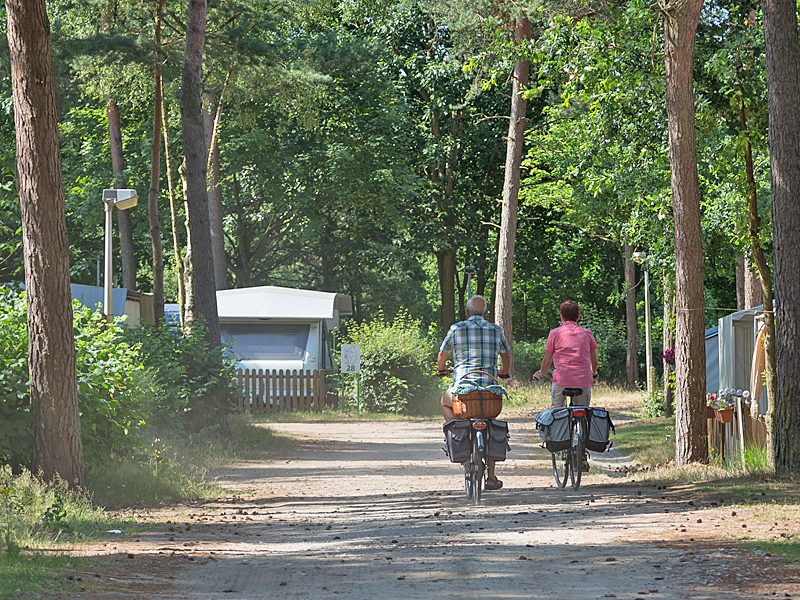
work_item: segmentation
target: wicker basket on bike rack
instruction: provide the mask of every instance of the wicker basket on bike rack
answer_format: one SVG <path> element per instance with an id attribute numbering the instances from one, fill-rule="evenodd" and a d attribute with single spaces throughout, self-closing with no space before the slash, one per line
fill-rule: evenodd
<path id="1" fill-rule="evenodd" d="M 479 418 L 492 419 L 498 416 L 502 410 L 502 396 L 493 393 L 485 390 L 476 390 L 466 394 L 456 395 L 453 396 L 452 406 L 455 416 L 462 419 Z"/>

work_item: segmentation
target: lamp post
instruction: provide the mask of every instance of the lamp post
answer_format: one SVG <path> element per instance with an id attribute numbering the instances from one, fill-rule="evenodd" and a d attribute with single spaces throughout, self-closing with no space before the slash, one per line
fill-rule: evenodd
<path id="1" fill-rule="evenodd" d="M 646 252 L 639 251 L 633 253 L 631 259 L 637 264 L 642 266 L 644 273 L 645 316 L 646 334 L 646 356 L 647 388 L 648 400 L 652 401 L 653 395 L 653 381 L 654 377 L 652 359 L 652 351 L 651 328 L 650 311 L 649 281 L 648 256 Z"/>
<path id="2" fill-rule="evenodd" d="M 476 266 L 465 266 L 464 270 L 467 280 L 467 294 L 468 300 L 472 295 L 472 279 L 475 274 L 476 270 Z"/>
<path id="3" fill-rule="evenodd" d="M 109 321 L 113 321 L 112 277 L 113 267 L 112 242 L 112 224 L 113 208 L 115 207 L 119 210 L 127 210 L 136 206 L 138 202 L 138 195 L 135 189 L 104 189 L 102 196 L 105 207 L 105 259 L 104 282 L 104 314 Z"/>

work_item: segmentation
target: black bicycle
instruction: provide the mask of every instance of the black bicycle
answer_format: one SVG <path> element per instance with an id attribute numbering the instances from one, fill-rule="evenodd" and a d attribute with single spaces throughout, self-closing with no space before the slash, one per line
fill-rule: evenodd
<path id="1" fill-rule="evenodd" d="M 554 477 L 557 487 L 565 488 L 569 478 L 572 488 L 577 491 L 580 486 L 585 458 L 586 439 L 588 434 L 588 424 L 589 410 L 587 406 L 573 406 L 573 398 L 583 393 L 582 388 L 566 388 L 562 391 L 562 395 L 569 398 L 569 420 L 570 444 L 566 449 L 551 453 L 551 457 Z"/>
<path id="2" fill-rule="evenodd" d="M 466 496 L 473 505 L 478 505 L 481 501 L 486 470 L 491 421 L 502 409 L 502 397 L 484 390 L 480 390 L 468 395 L 454 398 L 454 404 L 459 403 L 463 405 L 463 409 L 469 417 L 448 421 L 445 425 L 448 453 L 452 462 L 461 462 L 464 469 L 464 484 Z M 463 448 L 469 452 L 468 456 L 461 456 L 459 450 Z M 496 381 L 493 376 L 482 371 L 472 371 L 469 373 L 484 373 Z M 451 369 L 439 373 L 443 376 L 452 373 Z M 507 375 L 500 378 L 508 378 Z"/>

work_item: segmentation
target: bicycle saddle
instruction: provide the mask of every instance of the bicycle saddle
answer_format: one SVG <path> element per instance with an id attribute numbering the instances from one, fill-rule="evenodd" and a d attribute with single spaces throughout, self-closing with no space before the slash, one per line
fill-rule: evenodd
<path id="1" fill-rule="evenodd" d="M 563 395 L 571 398 L 575 396 L 581 395 L 583 393 L 583 389 L 581 388 L 565 388 L 561 391 Z"/>

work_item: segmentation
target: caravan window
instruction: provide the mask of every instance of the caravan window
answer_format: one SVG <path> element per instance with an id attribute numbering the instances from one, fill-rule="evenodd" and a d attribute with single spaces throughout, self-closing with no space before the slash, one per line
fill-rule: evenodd
<path id="1" fill-rule="evenodd" d="M 285 359 L 302 360 L 306 351 L 310 324 L 255 323 L 251 324 L 225 325 L 222 332 L 223 342 L 231 346 L 234 353 L 239 360 L 254 360 Z"/>

